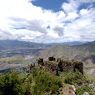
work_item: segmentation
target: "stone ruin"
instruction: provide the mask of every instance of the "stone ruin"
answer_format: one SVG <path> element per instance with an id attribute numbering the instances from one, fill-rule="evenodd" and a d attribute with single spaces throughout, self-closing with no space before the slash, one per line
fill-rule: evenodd
<path id="1" fill-rule="evenodd" d="M 61 72 L 74 71 L 74 72 L 78 71 L 82 73 L 83 75 L 83 63 L 82 62 L 71 60 L 73 61 L 67 61 L 60 58 L 49 57 L 47 61 L 43 61 L 45 60 L 43 58 L 39 58 L 37 61 L 37 62 L 39 66 L 47 68 L 48 70 L 57 75 L 59 74 L 59 70 Z"/>

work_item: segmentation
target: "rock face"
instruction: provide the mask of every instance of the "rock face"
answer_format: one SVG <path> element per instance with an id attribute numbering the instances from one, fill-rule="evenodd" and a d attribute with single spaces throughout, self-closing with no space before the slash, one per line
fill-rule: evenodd
<path id="1" fill-rule="evenodd" d="M 83 92 L 85 93 L 82 95 L 91 95 L 87 92 Z"/>
<path id="2" fill-rule="evenodd" d="M 61 92 L 61 95 L 77 95 L 75 94 L 76 90 L 74 85 L 69 85 L 68 87 L 64 87 Z"/>
<path id="3" fill-rule="evenodd" d="M 37 63 L 39 63 L 37 64 L 43 66 L 52 72 L 56 74 L 58 74 L 59 71 L 63 72 L 72 71 L 76 72 L 77 71 L 81 72 L 83 75 L 83 63 L 82 62 L 74 61 L 64 61 L 63 59 L 59 58 L 57 59 L 53 57 L 49 57 L 48 60 L 49 61 L 44 61 L 44 59 L 43 58 L 39 58 Z"/>

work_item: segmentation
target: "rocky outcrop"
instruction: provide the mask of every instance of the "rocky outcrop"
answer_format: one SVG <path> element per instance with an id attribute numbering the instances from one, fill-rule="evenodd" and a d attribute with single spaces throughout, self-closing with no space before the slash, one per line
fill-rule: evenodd
<path id="1" fill-rule="evenodd" d="M 87 92 L 83 92 L 85 93 L 82 95 L 91 95 Z"/>
<path id="2" fill-rule="evenodd" d="M 60 88 L 60 94 L 63 95 L 76 95 L 76 89 L 74 85 L 69 85 L 65 87 L 64 86 L 61 90 Z"/>

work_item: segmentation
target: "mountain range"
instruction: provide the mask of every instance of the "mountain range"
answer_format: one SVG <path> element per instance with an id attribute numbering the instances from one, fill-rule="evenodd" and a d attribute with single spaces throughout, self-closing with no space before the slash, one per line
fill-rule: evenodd
<path id="1" fill-rule="evenodd" d="M 36 43 L 23 41 L 13 40 L 0 40 L 0 56 L 3 57 L 8 57 L 16 55 L 34 55 L 38 53 L 38 51 L 42 50 L 50 46 L 49 44 Z"/>
<path id="2" fill-rule="evenodd" d="M 76 60 L 84 61 L 86 63 L 95 63 L 95 41 L 91 42 L 85 42 L 87 43 L 79 42 L 73 42 L 57 43 L 52 43 L 48 44 L 50 43 L 46 44 L 40 43 L 28 42 L 24 41 L 12 40 L 0 40 L 0 57 L 8 57 L 18 55 L 24 56 L 25 55 L 38 56 L 36 57 L 48 58 L 49 56 L 62 57 L 66 59 L 73 60 L 71 59 Z"/>
<path id="3" fill-rule="evenodd" d="M 84 44 L 82 42 L 78 42 L 74 41 L 76 42 L 71 42 L 57 43 L 45 43 L 47 44 L 40 43 L 28 42 L 24 41 L 12 40 L 0 40 L 0 57 L 8 57 L 16 55 L 36 55 L 40 52 L 39 51 L 49 48 L 49 47 L 59 45 L 60 46 L 61 45 L 65 45 L 63 44 L 72 46 L 75 45 L 79 45 Z"/>

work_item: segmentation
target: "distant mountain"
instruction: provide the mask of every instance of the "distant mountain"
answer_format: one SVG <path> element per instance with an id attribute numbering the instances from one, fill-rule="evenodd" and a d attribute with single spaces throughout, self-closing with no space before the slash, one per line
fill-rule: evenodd
<path id="1" fill-rule="evenodd" d="M 79 49 L 81 49 L 91 52 L 89 53 L 94 53 L 95 55 L 95 41 L 91 41 L 93 42 L 88 42 L 78 46 L 77 45 L 73 46 Z"/>
<path id="2" fill-rule="evenodd" d="M 50 56 L 60 57 L 70 60 L 74 59 L 72 60 L 78 60 L 83 62 L 87 64 L 95 64 L 95 41 L 92 42 L 89 42 L 79 45 L 67 46 L 69 45 L 57 45 L 49 48 L 40 52 L 39 57 L 45 58 L 45 59 L 49 57 Z"/>
<path id="3" fill-rule="evenodd" d="M 3 57 L 1 56 L 6 57 L 17 55 L 34 55 L 38 53 L 39 51 L 44 49 L 52 45 L 48 44 L 36 43 L 23 41 L 13 40 L 0 40 L 0 56 Z"/>
<path id="4" fill-rule="evenodd" d="M 71 45 L 69 46 L 77 45 L 81 45 L 87 42 L 75 41 L 71 41 L 73 42 L 64 42 L 65 45 Z"/>
<path id="5" fill-rule="evenodd" d="M 68 59 L 72 59 L 77 55 L 81 54 L 82 56 L 82 52 L 84 54 L 82 50 L 81 51 L 71 46 L 63 45 L 55 45 L 57 46 L 53 46 L 45 50 L 40 51 L 40 52 L 39 56 L 43 58 L 48 58 L 49 56 L 62 57 L 66 58 L 66 59 L 70 58 Z"/>
<path id="6" fill-rule="evenodd" d="M 2 50 L 7 49 L 15 49 L 19 48 L 17 49 L 22 48 L 46 48 L 47 45 L 48 47 L 48 45 L 40 43 L 36 43 L 23 41 L 13 40 L 0 40 L 0 49 L 4 49 Z"/>
<path id="7" fill-rule="evenodd" d="M 58 46 L 66 44 L 69 45 L 76 45 L 77 44 L 78 45 L 83 43 L 81 42 L 73 42 L 59 43 L 52 43 L 46 44 L 40 43 L 28 42 L 24 41 L 12 40 L 0 40 L 0 57 L 7 57 L 17 55 L 37 55 L 39 52 L 40 51 L 49 47 L 58 45 Z"/>
<path id="8" fill-rule="evenodd" d="M 40 43 L 28 42 L 24 41 L 12 40 L 0 40 L 0 57 L 7 57 L 17 55 L 23 55 L 21 56 L 29 55 L 33 56 L 37 55 L 35 56 L 46 58 L 50 56 L 61 57 L 63 57 L 67 59 L 72 59 L 79 60 L 83 61 L 87 63 L 95 63 L 95 41 L 91 42 L 84 43 L 84 44 L 81 42 L 76 42 L 56 43 L 46 44 Z"/>

